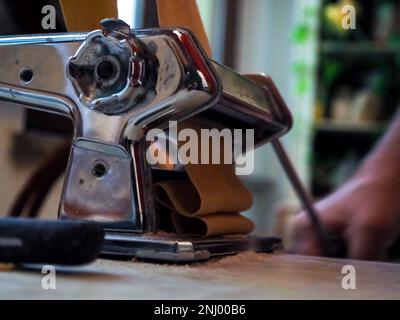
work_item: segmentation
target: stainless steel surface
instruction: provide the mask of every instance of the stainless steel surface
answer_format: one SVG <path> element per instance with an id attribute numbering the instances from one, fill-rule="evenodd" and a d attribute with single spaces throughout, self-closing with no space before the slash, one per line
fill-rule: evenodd
<path id="1" fill-rule="evenodd" d="M 81 102 L 90 108 L 109 115 L 121 114 L 130 110 L 140 104 L 151 101 L 156 94 L 155 89 L 158 71 L 158 61 L 156 57 L 139 38 L 138 39 L 125 23 L 119 20 L 108 19 L 105 23 L 106 29 L 91 32 L 87 37 L 74 56 L 69 59 L 67 70 L 68 75 L 73 83 Z"/>
<path id="2" fill-rule="evenodd" d="M 118 146 L 125 149 L 129 155 L 131 150 L 137 148 L 146 132 L 154 126 L 161 128 L 167 126 L 169 120 L 179 120 L 204 110 L 212 105 L 221 93 L 218 81 L 212 72 L 207 61 L 189 31 L 177 29 L 138 31 L 136 35 L 156 59 L 157 64 L 151 72 L 156 75 L 153 92 L 146 92 L 146 99 L 140 100 L 122 113 L 110 115 L 100 111 L 87 103 L 68 76 L 66 70 L 71 57 L 77 56 L 87 50 L 85 39 L 90 42 L 93 37 L 100 37 L 103 41 L 125 43 L 128 39 L 117 39 L 110 35 L 106 38 L 99 30 L 87 35 L 75 34 L 4 38 L 0 39 L 1 72 L 0 77 L 0 98 L 23 104 L 29 107 L 70 117 L 74 121 L 75 131 L 74 141 L 84 139 L 113 147 Z M 150 186 L 148 179 L 138 179 L 134 171 L 139 171 L 141 177 L 144 164 L 141 160 L 141 168 L 137 167 L 124 177 L 130 182 L 138 197 L 137 211 L 127 205 L 125 213 L 119 216 L 121 220 L 116 223 L 116 228 L 132 229 L 132 224 L 138 224 L 137 229 L 153 230 L 155 224 L 146 222 L 144 217 L 147 213 L 150 221 L 152 213 L 143 210 L 151 211 L 151 206 L 143 195 Z M 71 197 L 75 192 L 67 190 L 69 185 L 65 183 L 60 213 L 64 217 L 77 217 L 72 208 L 64 205 L 73 203 L 79 206 L 81 212 L 94 209 L 91 202 L 106 203 L 111 195 L 94 190 L 90 202 L 83 197 Z M 68 170 L 66 181 L 76 181 L 75 171 Z M 26 81 L 22 74 L 27 69 L 32 70 L 32 78 Z M 133 200 L 131 194 L 127 193 L 125 203 Z M 112 53 L 103 52 L 104 56 L 113 59 Z M 79 168 L 80 163 L 76 163 L 73 167 L 70 163 L 69 168 Z M 123 224 L 127 217 L 133 217 L 129 223 Z M 98 217 L 98 212 L 92 212 L 92 217 Z M 92 157 L 87 150 L 87 159 Z M 129 80 L 136 81 L 131 76 Z M 81 160 L 86 157 L 81 154 Z M 86 152 L 82 149 L 80 153 Z"/>
<path id="3" fill-rule="evenodd" d="M 217 103 L 204 112 L 194 117 L 194 121 L 197 121 L 206 127 L 219 128 L 244 129 L 254 129 L 254 144 L 256 147 L 269 142 L 281 136 L 290 130 L 293 122 L 290 111 L 285 103 L 271 78 L 262 74 L 254 75 L 255 78 L 262 79 L 263 85 L 261 86 L 246 75 L 241 75 L 234 71 L 218 63 L 211 61 L 216 73 L 220 79 L 222 87 L 222 94 L 221 99 Z"/>
<path id="4" fill-rule="evenodd" d="M 290 113 L 271 80 L 267 77 L 266 86 L 262 87 L 231 70 L 208 59 L 190 31 L 181 28 L 165 29 L 131 30 L 123 21 L 108 19 L 102 22 L 103 29 L 88 33 L 25 36 L 0 38 L 0 99 L 13 101 L 38 110 L 60 114 L 73 119 L 75 133 L 59 211 L 61 218 L 99 220 L 107 227 L 109 244 L 107 254 L 133 253 L 142 257 L 175 260 L 199 260 L 211 255 L 235 253 L 247 249 L 257 243 L 243 240 L 227 238 L 165 242 L 157 236 L 150 238 L 140 237 L 149 232 L 160 231 L 153 197 L 151 192 L 152 182 L 151 169 L 145 158 L 145 134 L 152 128 L 166 129 L 170 120 L 180 121 L 190 118 L 207 128 L 255 129 L 255 144 L 260 145 L 280 136 L 289 130 L 292 124 Z M 263 242 L 259 240 L 260 249 Z"/>
<path id="5" fill-rule="evenodd" d="M 138 103 L 132 111 L 119 115 L 110 116 L 89 108 L 81 102 L 65 72 L 69 58 L 74 56 L 84 40 L 82 34 L 38 36 L 29 37 L 24 36 L 12 38 L 0 38 L 1 71 L 0 80 L 0 97 L 48 112 L 54 112 L 71 117 L 75 121 L 76 136 L 94 140 L 119 144 L 126 139 L 137 141 L 141 139 L 148 128 L 155 122 L 158 126 L 167 125 L 169 120 L 176 120 L 205 110 L 217 99 L 220 91 L 217 80 L 214 76 L 205 58 L 196 46 L 190 34 L 184 30 L 160 30 L 150 32 L 138 31 L 137 35 L 156 56 L 158 61 L 156 86 L 154 90 L 158 93 L 151 99 Z M 27 83 L 21 82 L 20 73 L 24 68 L 30 68 L 33 72 L 33 79 Z"/>
<path id="6" fill-rule="evenodd" d="M 245 238 L 241 236 L 235 237 L 221 237 L 204 239 L 200 238 L 182 237 L 174 235 L 152 234 L 144 234 L 144 235 L 130 234 L 106 233 L 104 248 L 102 252 L 105 256 L 123 257 L 128 258 L 134 257 L 152 260 L 170 261 L 177 262 L 194 262 L 208 259 L 211 257 L 234 254 L 250 250 L 269 253 L 283 248 L 281 239 L 274 237 L 249 237 Z"/>
<path id="7" fill-rule="evenodd" d="M 60 204 L 60 218 L 79 219 L 83 219 L 92 220 L 104 223 L 106 225 L 111 223 L 116 228 L 119 224 L 123 227 L 138 231 L 139 227 L 136 215 L 136 195 L 132 181 L 132 163 L 130 155 L 124 149 L 117 145 L 114 146 L 86 140 L 80 139 L 74 143 L 71 151 L 69 167 Z M 98 197 L 102 194 L 102 198 Z"/>
<path id="8" fill-rule="evenodd" d="M 272 118 L 274 110 L 264 91 L 261 87 L 256 86 L 253 82 L 244 76 L 218 63 L 213 61 L 212 63 L 214 68 L 218 74 L 222 82 L 223 92 L 225 96 L 238 100 L 254 108 L 260 109 L 264 117 L 270 117 Z"/>

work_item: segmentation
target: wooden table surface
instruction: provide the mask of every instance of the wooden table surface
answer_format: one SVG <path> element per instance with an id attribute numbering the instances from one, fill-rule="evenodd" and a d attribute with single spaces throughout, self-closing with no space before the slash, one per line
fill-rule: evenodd
<path id="1" fill-rule="evenodd" d="M 187 265 L 172 265 L 133 261 L 116 261 L 99 259 L 94 263 L 78 268 L 56 268 L 56 290 L 43 290 L 41 284 L 43 275 L 40 268 L 5 271 L 0 271 L 0 299 L 175 299 L 348 299 L 400 299 L 400 264 L 353 261 L 301 256 L 278 253 L 269 254 L 244 253 L 239 255 L 215 259 L 206 262 Z M 352 264 L 356 269 L 356 290 L 344 290 L 341 285 L 343 274 L 341 274 L 342 266 Z"/>

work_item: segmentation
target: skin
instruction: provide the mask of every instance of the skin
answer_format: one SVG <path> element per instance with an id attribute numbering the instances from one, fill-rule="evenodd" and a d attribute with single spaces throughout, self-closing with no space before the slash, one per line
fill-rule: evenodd
<path id="1" fill-rule="evenodd" d="M 346 242 L 348 258 L 370 260 L 384 260 L 389 248 L 400 235 L 400 113 L 398 113 L 390 128 L 383 138 L 363 163 L 357 172 L 339 189 L 327 197 L 315 204 L 322 222 L 330 233 L 343 237 Z M 305 213 L 301 212 L 296 216 L 293 226 L 294 248 L 297 253 L 309 255 L 322 255 L 321 246 L 315 234 Z"/>

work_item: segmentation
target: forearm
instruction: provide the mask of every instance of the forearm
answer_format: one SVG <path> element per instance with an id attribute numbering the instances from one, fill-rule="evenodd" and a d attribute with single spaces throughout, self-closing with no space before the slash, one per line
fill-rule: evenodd
<path id="1" fill-rule="evenodd" d="M 387 179 L 389 183 L 394 185 L 398 184 L 400 187 L 400 112 L 398 112 L 388 131 L 380 141 L 379 141 L 370 154 L 365 160 L 354 177 L 358 178 L 362 177 L 367 178 L 371 177 L 375 179 L 378 178 L 383 180 Z"/>

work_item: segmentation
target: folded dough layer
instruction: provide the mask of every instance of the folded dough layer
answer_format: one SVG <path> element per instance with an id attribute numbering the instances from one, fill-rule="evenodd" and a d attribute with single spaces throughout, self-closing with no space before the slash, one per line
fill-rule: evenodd
<path id="1" fill-rule="evenodd" d="M 252 204 L 252 198 L 251 194 L 244 186 L 237 176 L 235 175 L 233 165 L 187 165 L 185 168 L 191 181 L 165 181 L 155 184 L 154 191 L 156 199 L 163 205 L 171 210 L 173 223 L 178 233 L 189 235 L 212 236 L 235 234 L 249 234 L 254 228 L 254 224 L 247 218 L 237 212 L 246 210 L 250 208 Z"/>

